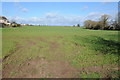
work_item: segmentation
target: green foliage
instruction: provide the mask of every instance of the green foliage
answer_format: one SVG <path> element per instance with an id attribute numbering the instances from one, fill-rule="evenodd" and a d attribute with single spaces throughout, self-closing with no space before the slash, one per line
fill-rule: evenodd
<path id="1" fill-rule="evenodd" d="M 101 78 L 100 74 L 96 72 L 91 72 L 87 74 L 86 72 L 82 72 L 80 75 L 80 78 Z"/>
<path id="2" fill-rule="evenodd" d="M 120 78 L 119 75 L 120 75 L 120 71 L 119 70 L 117 71 L 113 71 L 110 73 L 109 74 L 110 76 L 108 77 L 113 78 Z"/>

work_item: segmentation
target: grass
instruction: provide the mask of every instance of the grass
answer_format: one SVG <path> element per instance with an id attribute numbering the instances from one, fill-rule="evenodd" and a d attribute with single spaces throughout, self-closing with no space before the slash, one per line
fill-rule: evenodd
<path id="1" fill-rule="evenodd" d="M 92 72 L 88 74 L 86 72 L 82 72 L 80 76 L 82 78 L 101 78 L 100 74 L 95 72 Z"/>
<path id="2" fill-rule="evenodd" d="M 82 28 L 71 27 L 55 26 L 24 26 L 26 27 L 14 28 L 3 28 L 2 31 L 3 35 L 2 36 L 2 55 L 3 59 L 6 55 L 12 54 L 11 57 L 13 58 L 8 58 L 6 62 L 2 63 L 5 64 L 19 65 L 21 64 L 30 58 L 32 59 L 38 57 L 45 57 L 45 59 L 50 60 L 64 60 L 69 62 L 71 66 L 75 67 L 76 68 L 82 68 L 94 66 L 114 65 L 117 65 L 118 61 L 118 46 L 120 46 L 120 42 L 118 40 L 119 34 L 118 36 L 118 31 L 97 30 L 90 30 Z M 96 73 L 92 72 L 91 74 L 87 75 L 84 73 L 82 73 L 82 77 L 100 77 L 100 73 Z"/>

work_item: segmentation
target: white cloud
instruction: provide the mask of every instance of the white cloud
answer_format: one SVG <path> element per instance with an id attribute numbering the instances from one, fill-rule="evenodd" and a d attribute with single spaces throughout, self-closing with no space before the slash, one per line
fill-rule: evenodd
<path id="1" fill-rule="evenodd" d="M 99 19 L 102 14 L 103 16 L 103 13 L 96 12 L 92 12 L 87 15 L 82 17 L 77 15 L 61 15 L 57 13 L 47 13 L 42 16 L 44 17 L 32 17 L 28 18 L 16 17 L 8 17 L 9 20 L 14 20 L 19 23 L 34 24 L 47 25 L 45 24 L 50 25 L 74 25 L 79 23 L 80 24 L 84 24 L 82 23 L 86 20 L 98 20 Z"/>
<path id="2" fill-rule="evenodd" d="M 47 13 L 42 17 L 33 17 L 27 18 L 17 17 L 19 16 L 15 17 L 8 17 L 9 20 L 13 20 L 19 23 L 23 23 L 36 24 L 42 24 L 55 25 L 72 25 L 77 24 L 81 22 L 82 22 L 82 17 L 81 16 L 77 16 L 73 15 L 65 16 L 53 13 Z"/>
<path id="3" fill-rule="evenodd" d="M 21 11 L 24 12 L 28 12 L 28 9 L 26 8 L 22 8 Z"/>
<path id="4" fill-rule="evenodd" d="M 18 10 L 22 12 L 28 12 L 29 10 L 20 4 L 19 0 L 18 2 L 14 2 L 14 6 L 17 7 Z"/>
<path id="5" fill-rule="evenodd" d="M 85 20 L 98 20 L 101 16 L 102 15 L 105 13 L 94 12 L 92 12 L 88 14 L 85 18 Z"/>
<path id="6" fill-rule="evenodd" d="M 82 10 L 84 10 L 88 9 L 88 6 L 86 5 L 84 6 L 83 6 Z"/>

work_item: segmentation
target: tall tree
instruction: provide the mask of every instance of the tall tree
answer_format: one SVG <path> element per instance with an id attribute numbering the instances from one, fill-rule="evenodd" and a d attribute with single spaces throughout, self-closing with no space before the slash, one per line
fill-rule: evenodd
<path id="1" fill-rule="evenodd" d="M 107 27 L 108 27 L 108 20 L 110 16 L 105 14 L 100 17 L 100 21 L 99 21 L 101 25 L 102 30 L 103 29 Z"/>

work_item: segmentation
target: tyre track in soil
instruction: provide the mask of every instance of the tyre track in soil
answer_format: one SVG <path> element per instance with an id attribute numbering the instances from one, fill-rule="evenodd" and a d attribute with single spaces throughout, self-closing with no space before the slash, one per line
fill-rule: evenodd
<path id="1" fill-rule="evenodd" d="M 18 67 L 20 66 L 16 65 L 9 64 L 17 60 L 18 57 L 21 56 L 21 54 L 19 54 L 23 49 L 25 49 L 29 48 L 34 45 L 36 44 L 34 43 L 29 42 L 29 40 L 26 40 L 27 44 L 28 45 L 23 45 L 19 44 L 19 42 L 16 43 L 16 47 L 15 50 L 10 52 L 10 54 L 5 57 L 2 61 L 2 67 L 3 65 L 2 70 L 2 77 L 5 78 L 10 78 L 10 75 L 9 75 L 13 70 L 17 70 L 17 66 Z M 16 56 L 13 54 L 17 54 L 20 56 Z M 9 61 L 10 59 L 10 63 L 7 63 L 7 61 Z M 5 64 L 4 65 L 4 63 L 5 63 Z"/>
<path id="2" fill-rule="evenodd" d="M 8 55 L 4 56 L 2 60 L 3 62 L 9 57 L 18 51 L 19 51 L 19 50 L 22 46 L 19 45 L 21 44 L 16 43 L 16 46 L 15 50 L 11 50 Z"/>

